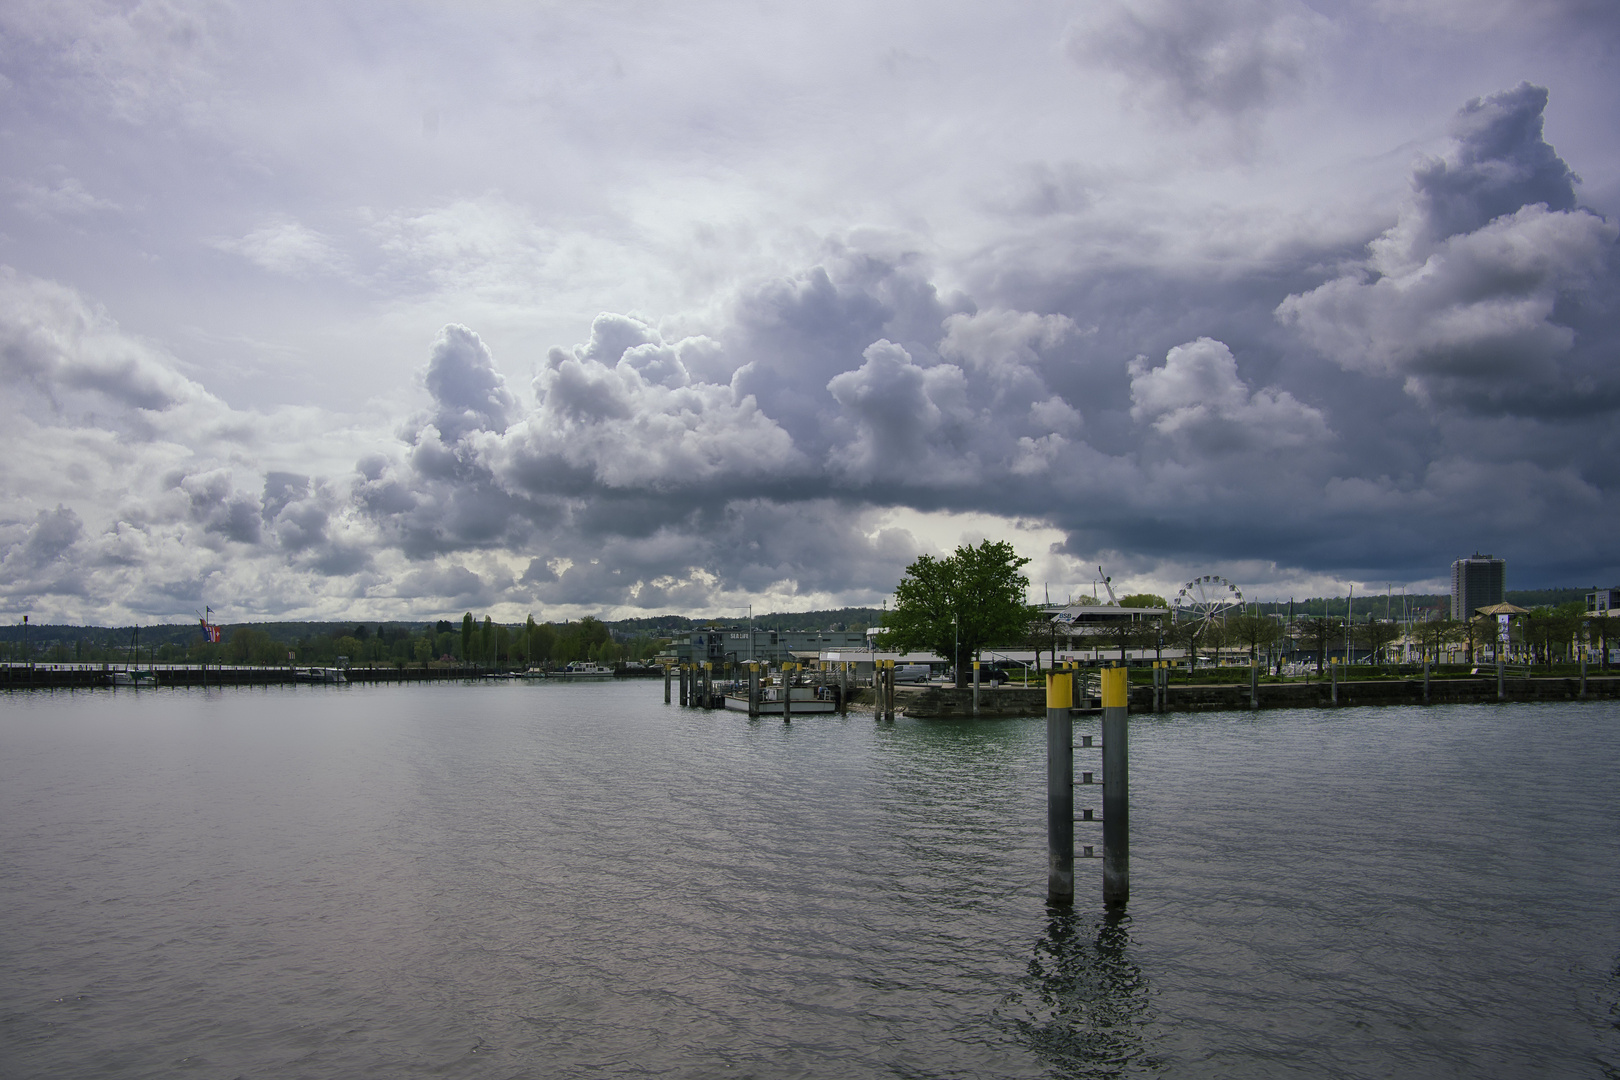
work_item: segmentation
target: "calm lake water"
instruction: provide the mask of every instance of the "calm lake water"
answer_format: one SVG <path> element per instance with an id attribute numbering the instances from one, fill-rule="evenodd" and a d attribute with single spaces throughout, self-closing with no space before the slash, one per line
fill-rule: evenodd
<path id="1" fill-rule="evenodd" d="M 775 722 L 664 706 L 661 684 L 493 685 L 8 694 L 0 703 L 0 1077 L 36 1077 L 1246 1077 L 1620 1077 L 1620 709 L 1613 704 L 1241 713 L 1132 718 L 1133 903 L 1123 920 L 1102 917 L 1099 863 L 1081 863 L 1080 903 L 1071 915 L 1046 909 L 1042 721 L 874 723 L 869 714 Z"/>

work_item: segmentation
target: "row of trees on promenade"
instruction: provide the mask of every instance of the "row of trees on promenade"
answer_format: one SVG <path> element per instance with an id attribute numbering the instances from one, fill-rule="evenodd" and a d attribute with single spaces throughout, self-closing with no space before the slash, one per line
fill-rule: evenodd
<path id="1" fill-rule="evenodd" d="M 608 664 L 651 658 L 667 640 L 645 632 L 617 638 L 603 622 L 591 617 L 564 623 L 537 622 L 531 617 L 520 625 L 497 624 L 487 615 L 480 620 L 468 611 L 457 624 L 444 620 L 424 630 L 396 624 L 359 624 L 335 632 L 279 636 L 262 627 L 247 625 L 228 628 L 221 643 L 205 643 L 194 624 L 181 642 L 173 639 L 179 627 L 149 628 L 144 640 L 133 634 L 123 641 L 107 641 L 107 635 L 66 641 L 59 638 L 36 649 L 26 649 L 13 642 L 8 659 L 53 662 L 220 663 L 266 665 L 302 664 L 331 665 L 341 656 L 356 664 L 409 664 L 452 663 L 491 667 L 559 665 L 582 659 Z"/>
<path id="2" fill-rule="evenodd" d="M 1468 620 L 1439 620 L 1402 624 L 1397 621 L 1372 618 L 1347 624 L 1345 618 L 1323 616 L 1300 618 L 1290 625 L 1271 616 L 1238 611 L 1208 623 L 1157 619 L 1102 630 L 1101 636 L 1112 648 L 1150 649 L 1160 646 L 1212 655 L 1241 649 L 1256 661 L 1264 654 L 1306 654 L 1321 672 L 1328 657 L 1349 649 L 1378 663 L 1391 663 L 1402 657 L 1439 662 L 1460 652 L 1470 664 L 1482 649 L 1494 649 L 1499 641 L 1499 623 L 1494 616 L 1481 616 Z M 1549 664 L 1575 660 L 1583 646 L 1601 652 L 1604 668 L 1611 645 L 1620 644 L 1620 612 L 1608 617 L 1588 617 L 1583 605 L 1576 603 L 1535 609 L 1511 621 L 1510 651 L 1531 662 Z"/>
<path id="3" fill-rule="evenodd" d="M 988 647 L 1025 647 L 1056 656 L 1059 628 L 1025 600 L 1029 583 L 1021 568 L 1030 561 L 1017 555 L 1009 543 L 984 541 L 978 547 L 963 545 L 948 557 L 923 556 L 908 567 L 876 642 L 881 649 L 925 650 L 951 658 L 961 683 L 969 661 Z M 1087 641 L 1118 649 L 1122 660 L 1130 650 L 1178 650 L 1188 654 L 1245 651 L 1254 662 L 1265 656 L 1305 654 L 1314 658 L 1319 673 L 1330 655 L 1346 648 L 1380 662 L 1392 661 L 1397 644 L 1403 656 L 1415 652 L 1417 660 L 1439 660 L 1460 650 L 1471 663 L 1480 648 L 1498 643 L 1499 624 L 1493 616 L 1411 623 L 1371 618 L 1347 624 L 1341 617 L 1314 616 L 1286 624 L 1272 615 L 1239 609 L 1212 621 L 1177 621 L 1169 614 L 1087 629 Z M 1577 657 L 1582 647 L 1600 649 L 1606 668 L 1611 642 L 1620 642 L 1620 615 L 1590 618 L 1579 601 L 1551 607 L 1539 607 L 1513 619 L 1510 646 L 1515 656 L 1548 664 Z M 1121 607 L 1166 610 L 1171 606 L 1162 598 L 1147 593 L 1122 597 Z"/>

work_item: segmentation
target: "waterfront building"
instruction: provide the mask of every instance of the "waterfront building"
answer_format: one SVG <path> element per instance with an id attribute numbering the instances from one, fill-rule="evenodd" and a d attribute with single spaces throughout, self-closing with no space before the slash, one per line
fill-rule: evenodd
<path id="1" fill-rule="evenodd" d="M 1482 555 L 1476 552 L 1473 557 L 1456 560 L 1452 566 L 1451 617 L 1455 620 L 1464 620 L 1472 617 L 1478 609 L 1503 603 L 1505 598 L 1505 560 L 1495 558 L 1488 554 Z"/>
<path id="2" fill-rule="evenodd" d="M 795 654 L 808 654 L 812 657 L 825 650 L 866 648 L 866 637 L 863 631 L 785 631 L 754 629 L 738 626 L 711 626 L 690 632 L 686 640 L 675 642 L 664 656 L 682 664 L 709 662 L 717 667 L 727 664 L 743 664 L 754 661 L 778 664 L 795 659 Z"/>
<path id="3" fill-rule="evenodd" d="M 1608 588 L 1586 593 L 1586 610 L 1588 614 L 1609 617 L 1612 612 L 1620 612 L 1620 588 Z"/>
<path id="4" fill-rule="evenodd" d="M 1168 618 L 1170 610 L 1160 608 L 1130 608 L 1112 604 L 1072 604 L 1042 608 L 1042 615 L 1051 625 L 1053 634 L 1071 649 L 1078 647 L 1093 653 L 1110 647 L 1101 640 L 1123 628 L 1155 623 Z M 1147 654 L 1153 655 L 1154 650 L 1148 647 Z"/>

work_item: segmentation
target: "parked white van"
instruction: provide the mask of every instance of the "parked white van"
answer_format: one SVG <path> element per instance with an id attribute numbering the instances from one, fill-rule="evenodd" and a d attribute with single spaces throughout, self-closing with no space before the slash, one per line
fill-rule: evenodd
<path id="1" fill-rule="evenodd" d="M 904 683 L 920 683 L 927 682 L 931 676 L 931 667 L 926 664 L 907 664 L 894 667 L 894 679 L 897 684 Z"/>

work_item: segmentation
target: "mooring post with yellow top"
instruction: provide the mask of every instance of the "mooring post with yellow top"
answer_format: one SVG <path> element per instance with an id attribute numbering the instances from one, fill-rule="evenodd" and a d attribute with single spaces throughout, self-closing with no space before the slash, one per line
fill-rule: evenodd
<path id="1" fill-rule="evenodd" d="M 1331 683 L 1331 701 L 1334 705 L 1338 703 L 1337 676 L 1337 658 L 1329 657 L 1329 664 Z"/>
<path id="2" fill-rule="evenodd" d="M 895 716 L 897 701 L 897 661 L 891 659 L 887 664 L 886 689 L 886 719 L 892 722 Z"/>
<path id="3" fill-rule="evenodd" d="M 687 665 L 678 663 L 678 682 L 679 704 L 682 708 L 689 704 L 689 694 Z"/>
<path id="4" fill-rule="evenodd" d="M 1103 740 L 1103 890 L 1105 906 L 1119 906 L 1127 903 L 1129 896 L 1128 682 L 1126 668 L 1118 667 L 1102 670 Z"/>
<path id="5" fill-rule="evenodd" d="M 748 686 L 747 690 L 748 714 L 749 718 L 757 718 L 759 714 L 759 666 L 757 661 L 749 660 L 748 665 Z"/>
<path id="6" fill-rule="evenodd" d="M 1066 669 L 1048 672 L 1046 691 L 1048 791 L 1048 903 L 1054 905 L 1070 905 L 1074 899 L 1074 813 L 1072 724 L 1071 717 L 1074 681 L 1072 673 Z"/>
<path id="7" fill-rule="evenodd" d="M 1250 696 L 1250 706 L 1254 711 L 1259 709 L 1259 662 L 1257 658 L 1251 658 Z"/>
<path id="8" fill-rule="evenodd" d="M 785 661 L 782 665 L 782 697 L 784 724 L 791 723 L 791 693 L 793 677 L 790 671 L 796 666 Z"/>
<path id="9" fill-rule="evenodd" d="M 671 670 L 670 665 L 666 664 L 663 666 L 664 684 L 664 703 L 668 705 L 671 701 Z"/>
<path id="10" fill-rule="evenodd" d="M 977 716 L 979 712 L 980 664 L 980 660 L 973 660 L 972 665 L 972 715 Z"/>

